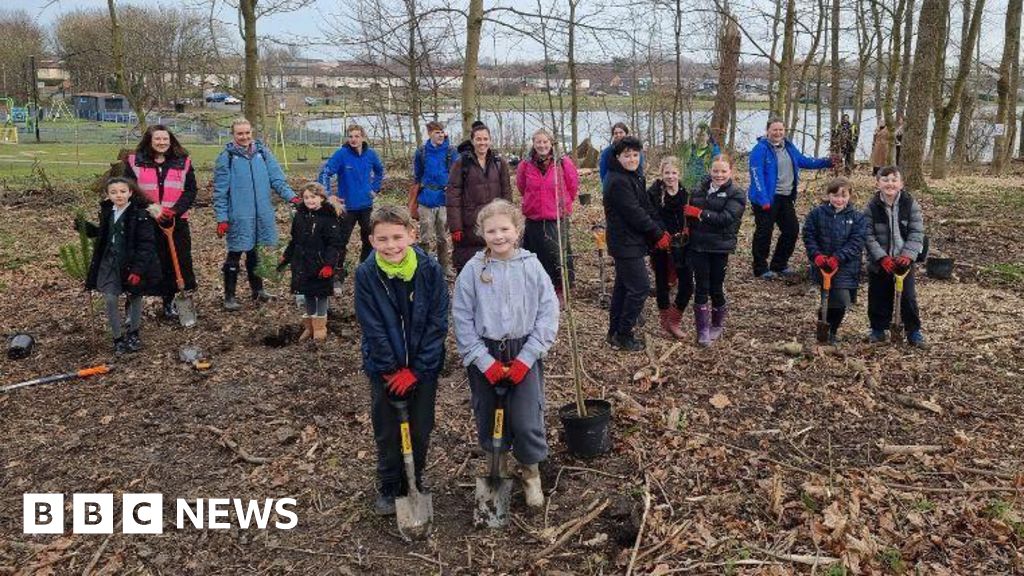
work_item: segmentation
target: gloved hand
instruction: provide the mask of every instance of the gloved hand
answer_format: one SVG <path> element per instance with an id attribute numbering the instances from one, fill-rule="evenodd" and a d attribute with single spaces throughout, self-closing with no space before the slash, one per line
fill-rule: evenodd
<path id="1" fill-rule="evenodd" d="M 460 230 L 451 233 L 451 238 L 453 243 L 456 244 L 461 243 L 463 239 L 463 232 Z"/>
<path id="2" fill-rule="evenodd" d="M 223 238 L 227 233 L 229 229 L 230 225 L 228 222 L 219 222 L 217 226 L 217 230 L 216 232 L 218 237 Z"/>
<path id="3" fill-rule="evenodd" d="M 670 246 L 671 240 L 671 236 L 666 232 L 664 232 L 655 244 L 655 249 L 660 250 L 668 250 Z"/>
<path id="4" fill-rule="evenodd" d="M 839 267 L 839 263 L 840 265 L 839 259 L 834 256 L 830 256 L 829 258 L 828 256 L 828 263 L 830 267 L 831 270 L 837 270 Z"/>
<path id="5" fill-rule="evenodd" d="M 136 273 L 130 273 L 127 277 L 127 283 L 131 286 L 138 286 L 141 282 L 141 276 Z"/>
<path id="6" fill-rule="evenodd" d="M 767 212 L 771 210 L 771 205 L 770 203 L 766 203 L 761 205 L 762 210 Z"/>
<path id="7" fill-rule="evenodd" d="M 513 385 L 517 385 L 523 381 L 530 369 L 527 365 L 518 359 L 514 359 L 511 363 L 506 365 L 507 374 L 507 378 Z"/>
<path id="8" fill-rule="evenodd" d="M 890 256 L 884 256 L 879 262 L 880 265 L 885 272 L 892 274 L 895 272 L 896 264 L 895 260 Z"/>
<path id="9" fill-rule="evenodd" d="M 290 203 L 294 205 L 298 205 L 302 203 L 303 201 L 302 197 L 298 195 L 291 197 Z"/>
<path id="10" fill-rule="evenodd" d="M 325 265 L 318 271 L 318 278 L 323 279 L 331 278 L 333 275 L 333 267 L 329 265 Z"/>
<path id="11" fill-rule="evenodd" d="M 895 263 L 895 270 L 901 274 L 906 271 L 910 268 L 913 262 L 909 257 L 905 256 L 900 256 L 894 259 Z"/>
<path id="12" fill-rule="evenodd" d="M 492 386 L 496 385 L 500 380 L 506 377 L 506 367 L 500 362 L 496 360 L 483 372 L 484 376 Z"/>
<path id="13" fill-rule="evenodd" d="M 166 207 L 162 207 L 158 219 L 159 222 L 163 223 L 175 219 L 176 213 L 173 209 Z"/>
<path id="14" fill-rule="evenodd" d="M 702 210 L 694 206 L 688 204 L 684 208 L 684 215 L 687 217 L 694 218 L 699 220 Z"/>
<path id="15" fill-rule="evenodd" d="M 814 264 L 820 269 L 826 272 L 831 272 L 834 268 L 831 267 L 829 263 L 829 257 L 823 254 L 819 254 L 814 257 Z"/>
<path id="16" fill-rule="evenodd" d="M 401 398 L 405 397 L 415 386 L 417 382 L 415 375 L 407 368 L 402 368 L 396 372 L 385 376 L 388 391 L 395 396 Z"/>

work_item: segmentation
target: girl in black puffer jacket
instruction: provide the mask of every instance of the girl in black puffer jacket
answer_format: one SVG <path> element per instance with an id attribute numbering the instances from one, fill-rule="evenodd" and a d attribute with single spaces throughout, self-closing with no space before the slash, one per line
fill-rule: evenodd
<path id="1" fill-rule="evenodd" d="M 683 211 L 691 221 L 688 257 L 695 279 L 694 313 L 698 342 L 707 347 L 722 334 L 727 313 L 726 301 L 724 291 L 724 280 L 729 256 L 736 248 L 737 236 L 745 206 L 745 193 L 732 183 L 732 160 L 728 155 L 722 154 L 715 158 L 711 166 L 711 174 L 692 195 L 690 204 Z M 711 305 L 707 304 L 710 295 Z"/>
<path id="2" fill-rule="evenodd" d="M 88 236 L 97 238 L 86 282 L 86 288 L 103 294 L 116 355 L 139 351 L 142 346 L 139 331 L 141 325 L 142 295 L 160 295 L 161 269 L 155 246 L 155 223 L 147 209 L 150 205 L 134 180 L 122 178 L 111 178 L 105 183 L 107 198 L 100 203 L 99 226 L 80 220 L 75 221 L 76 228 L 84 228 Z M 126 293 L 128 298 L 129 322 L 127 327 L 123 327 L 118 301 L 121 293 Z"/>
<path id="3" fill-rule="evenodd" d="M 687 191 L 680 182 L 680 168 L 678 158 L 670 156 L 662 159 L 660 165 L 661 178 L 655 180 L 648 190 L 651 201 L 657 211 L 660 222 L 672 238 L 669 251 L 651 250 L 651 263 L 655 274 L 656 296 L 662 328 L 672 336 L 681 339 L 685 337 L 681 327 L 682 314 L 693 294 L 693 274 L 686 258 L 686 247 L 689 231 L 684 212 L 689 196 Z M 670 304 L 671 285 L 678 282 L 675 300 Z"/>
<path id="4" fill-rule="evenodd" d="M 290 241 L 281 260 L 282 265 L 290 263 L 292 268 L 291 291 L 304 297 L 306 312 L 303 316 L 304 329 L 299 340 L 312 338 L 317 341 L 325 340 L 327 333 L 326 325 L 329 297 L 332 293 L 333 264 L 337 262 L 342 242 L 337 210 L 327 199 L 324 187 L 317 183 L 309 183 L 303 187 L 301 194 L 303 202 L 298 207 L 292 223 Z"/>

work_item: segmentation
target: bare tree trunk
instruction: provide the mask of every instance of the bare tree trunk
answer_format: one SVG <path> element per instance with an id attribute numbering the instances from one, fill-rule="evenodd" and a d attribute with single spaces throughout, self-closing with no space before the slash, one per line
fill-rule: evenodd
<path id="1" fill-rule="evenodd" d="M 783 117 L 787 108 L 795 50 L 795 0 L 787 0 L 784 30 L 782 58 L 779 64 L 779 82 L 772 111 L 773 115 Z"/>
<path id="2" fill-rule="evenodd" d="M 1011 75 L 1010 102 L 1007 108 L 1007 136 L 1005 142 L 1005 151 L 1003 159 L 1004 164 L 1008 164 L 1013 156 L 1013 144 L 1015 140 L 1017 132 L 1017 107 L 1020 76 L 1020 64 L 1019 57 L 1014 59 Z M 1018 50 L 1019 48 L 1019 39 L 1018 41 Z"/>
<path id="3" fill-rule="evenodd" d="M 840 36 L 839 32 L 840 30 L 840 0 L 832 0 L 831 11 L 831 61 L 830 114 L 830 128 L 833 128 L 839 124 L 841 103 L 840 86 L 841 79 L 840 72 L 839 44 Z"/>
<path id="4" fill-rule="evenodd" d="M 908 95 L 908 90 L 910 82 L 910 75 L 912 70 L 911 63 L 911 52 L 914 27 L 914 4 L 915 0 L 907 0 L 905 25 L 903 35 L 903 50 L 899 88 L 897 97 L 895 117 L 898 119 L 904 118 L 905 114 Z"/>
<path id="5" fill-rule="evenodd" d="M 897 78 L 900 73 L 901 61 L 901 38 L 902 22 L 908 0 L 899 0 L 893 22 L 890 40 L 890 53 L 886 79 L 886 84 L 882 112 L 888 136 L 888 155 L 887 162 L 892 162 L 895 154 L 895 127 L 893 111 L 893 101 Z"/>
<path id="6" fill-rule="evenodd" d="M 111 24 L 112 48 L 112 56 L 114 63 L 116 80 L 118 89 L 128 101 L 136 115 L 140 132 L 144 132 L 147 126 L 145 106 L 141 83 L 137 86 L 130 85 L 126 76 L 124 64 L 124 46 L 123 33 L 118 21 L 114 0 L 107 0 L 108 8 Z M 33 79 L 33 89 L 36 83 Z"/>
<path id="7" fill-rule="evenodd" d="M 415 146 L 418 148 L 423 142 L 420 126 L 422 119 L 422 103 L 418 75 L 419 58 L 417 54 L 417 41 L 419 21 L 416 12 L 416 0 L 405 0 L 406 10 L 406 15 L 409 20 L 408 39 L 408 79 L 407 84 L 409 103 L 409 111 Z"/>
<path id="8" fill-rule="evenodd" d="M 244 48 L 244 64 L 243 87 L 244 96 L 243 105 L 243 114 L 256 129 L 256 133 L 262 133 L 264 129 L 264 119 L 263 100 L 258 86 L 259 62 L 256 27 L 257 18 L 256 13 L 257 0 L 239 0 L 239 9 L 242 15 Z"/>
<path id="9" fill-rule="evenodd" d="M 884 118 L 883 105 L 883 97 L 882 90 L 886 76 L 885 71 L 885 61 L 883 57 L 883 39 L 881 23 L 881 17 L 879 13 L 879 5 L 875 2 L 871 2 L 870 7 L 875 38 L 875 60 L 874 99 L 876 118 Z"/>
<path id="10" fill-rule="evenodd" d="M 682 92 L 682 58 L 681 54 L 682 50 L 681 40 L 682 32 L 682 4 L 681 0 L 675 0 L 675 6 L 673 26 L 675 45 L 675 65 L 674 69 L 675 83 L 674 95 L 672 105 L 672 116 L 671 139 L 673 147 L 679 144 L 679 140 L 677 130 L 679 123 L 679 117 L 680 103 Z"/>
<path id="11" fill-rule="evenodd" d="M 580 0 L 569 0 L 568 46 L 567 57 L 567 63 L 571 87 L 571 110 L 570 114 L 571 136 L 571 146 L 570 153 L 575 157 L 576 151 L 579 143 L 578 116 L 579 105 L 578 100 L 578 76 L 575 55 L 575 32 L 576 24 L 575 19 L 577 6 Z"/>
<path id="12" fill-rule="evenodd" d="M 769 62 L 768 77 L 769 111 L 774 114 L 778 107 L 776 100 L 776 82 L 777 70 L 779 66 L 776 56 L 778 43 L 780 37 L 778 28 L 782 18 L 782 4 L 784 0 L 775 0 L 775 11 L 772 26 L 772 43 Z"/>
<path id="13" fill-rule="evenodd" d="M 904 141 L 901 160 L 904 168 L 904 179 L 909 189 L 926 188 L 923 172 L 923 161 L 928 131 L 928 124 L 933 94 L 937 83 L 935 60 L 944 50 L 947 39 L 940 32 L 945 29 L 944 21 L 948 10 L 948 0 L 923 0 L 920 16 L 920 23 L 913 68 L 908 89 L 908 98 Z"/>
<path id="14" fill-rule="evenodd" d="M 995 123 L 1003 126 L 1004 134 L 995 136 L 991 172 L 997 175 L 1002 174 L 1007 147 L 1007 136 L 1010 132 L 1008 124 L 1010 116 L 1010 110 L 1016 107 L 1016 94 L 1011 92 L 1012 84 L 1012 76 L 1019 54 L 1019 42 L 1022 6 L 1022 0 L 1008 0 L 1005 24 L 1004 45 L 997 84 L 998 106 Z"/>
<path id="15" fill-rule="evenodd" d="M 855 89 L 853 122 L 858 128 L 861 122 L 864 104 L 865 82 L 870 55 L 872 48 L 872 43 L 868 33 L 866 15 L 864 8 L 864 0 L 857 0 L 856 8 L 857 18 L 858 48 L 858 60 Z"/>
<path id="16" fill-rule="evenodd" d="M 721 146 L 725 145 L 727 133 L 731 126 L 731 121 L 735 107 L 736 88 L 738 73 L 738 67 L 741 45 L 740 29 L 729 13 L 721 15 L 724 21 L 719 41 L 719 81 L 711 120 L 710 133 Z"/>
<path id="17" fill-rule="evenodd" d="M 822 92 L 821 88 L 823 77 L 823 72 L 826 56 L 823 52 L 818 62 L 816 74 L 816 115 L 815 144 L 815 157 L 820 157 L 820 148 L 822 140 L 822 122 L 823 118 L 822 105 Z"/>
<path id="18" fill-rule="evenodd" d="M 950 96 L 949 102 L 941 106 L 936 110 L 934 127 L 934 142 L 932 152 L 932 177 L 936 179 L 946 178 L 947 162 L 948 138 L 952 120 L 956 113 L 971 67 L 974 46 L 980 33 L 981 18 L 983 13 L 985 0 L 975 0 L 975 6 L 971 12 L 970 0 L 964 0 L 964 21 L 967 34 L 961 36 L 961 48 L 957 73 Z"/>
<path id="19" fill-rule="evenodd" d="M 794 131 L 797 123 L 800 100 L 807 98 L 807 76 L 810 65 L 813 61 L 822 37 L 826 18 L 826 9 L 824 0 L 818 0 L 819 12 L 817 20 L 817 24 L 811 45 L 801 65 L 798 84 L 799 88 L 794 96 L 790 98 L 792 107 L 790 116 L 790 132 Z"/>
<path id="20" fill-rule="evenodd" d="M 469 136 L 477 105 L 477 79 L 479 62 L 478 61 L 483 20 L 483 0 L 469 0 L 469 8 L 467 18 L 467 36 L 465 60 L 461 91 L 462 95 L 462 130 L 465 137 Z"/>

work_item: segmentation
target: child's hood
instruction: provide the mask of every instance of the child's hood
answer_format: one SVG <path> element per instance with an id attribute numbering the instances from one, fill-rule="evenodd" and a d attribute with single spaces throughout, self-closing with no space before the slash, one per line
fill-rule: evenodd
<path id="1" fill-rule="evenodd" d="M 537 260 L 537 255 L 521 247 L 517 249 L 515 254 L 505 262 L 522 262 L 525 266 L 529 260 Z M 467 264 L 468 267 L 472 267 L 475 272 L 482 270 L 485 264 L 485 251 L 481 250 L 475 254 Z M 497 263 L 502 261 L 494 259 L 490 259 L 490 263 Z"/>

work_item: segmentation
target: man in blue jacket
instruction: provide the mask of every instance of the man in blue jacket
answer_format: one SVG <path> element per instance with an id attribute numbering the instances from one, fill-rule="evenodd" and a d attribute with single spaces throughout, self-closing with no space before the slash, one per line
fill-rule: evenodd
<path id="1" fill-rule="evenodd" d="M 782 119 L 774 116 L 767 121 L 765 137 L 759 138 L 749 156 L 750 182 L 748 196 L 755 219 L 755 230 L 752 243 L 753 271 L 755 276 L 766 280 L 781 276 L 790 276 L 796 273 L 787 265 L 799 237 L 799 223 L 795 208 L 800 169 L 824 169 L 834 166 L 834 158 L 807 158 L 786 137 L 786 128 Z M 780 234 L 769 264 L 768 258 L 771 248 L 772 233 L 775 226 L 779 226 Z"/>
<path id="2" fill-rule="evenodd" d="M 446 190 L 449 171 L 458 154 L 445 134 L 443 125 L 436 121 L 431 121 L 426 124 L 429 139 L 414 153 L 413 166 L 415 192 L 410 201 L 410 215 L 419 221 L 419 243 L 425 250 L 433 246 L 438 260 L 447 275 L 451 273 L 450 258 L 448 251 L 447 234 Z"/>
<path id="3" fill-rule="evenodd" d="M 362 126 L 353 124 L 346 129 L 347 142 L 333 154 L 320 171 L 318 181 L 331 194 L 331 177 L 337 175 L 337 195 L 342 205 L 340 230 L 342 243 L 338 261 L 335 267 L 334 288 L 335 295 L 340 295 L 345 276 L 345 263 L 349 241 L 357 223 L 360 229 L 361 249 L 359 262 L 364 261 L 372 249 L 369 239 L 370 231 L 370 220 L 374 199 L 380 189 L 384 174 L 384 168 L 376 153 L 366 142 L 366 132 Z"/>

